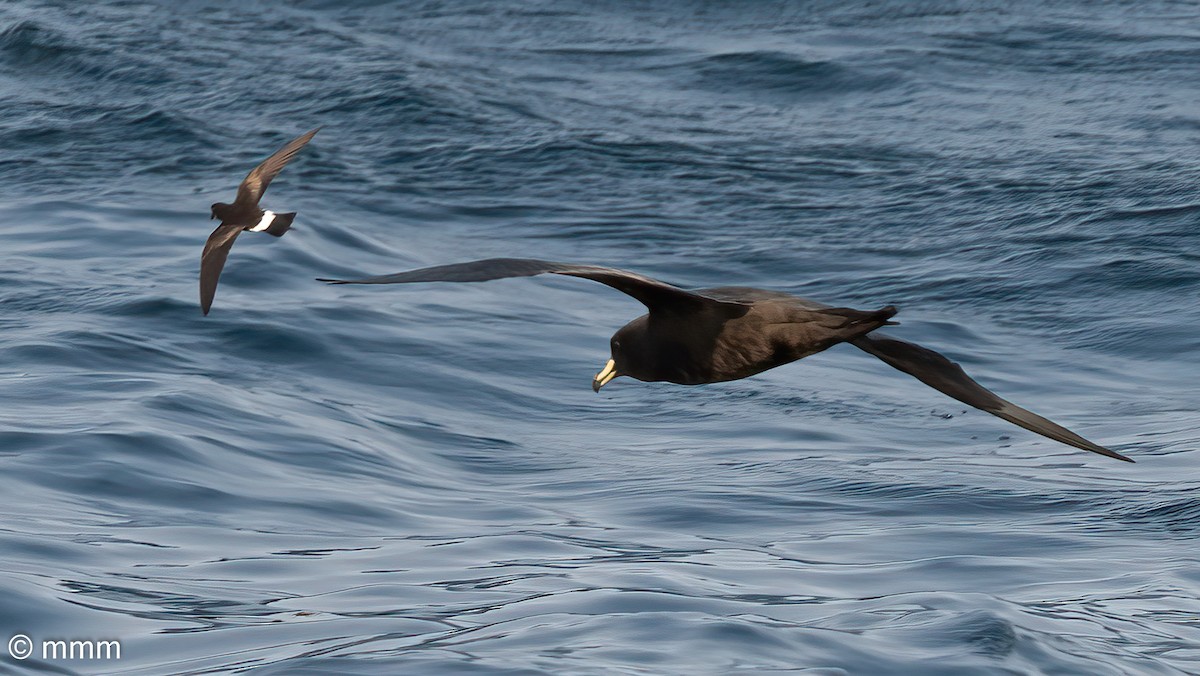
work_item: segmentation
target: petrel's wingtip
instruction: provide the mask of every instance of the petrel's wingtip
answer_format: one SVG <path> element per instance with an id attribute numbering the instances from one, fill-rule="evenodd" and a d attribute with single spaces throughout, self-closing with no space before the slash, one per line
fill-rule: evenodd
<path id="1" fill-rule="evenodd" d="M 1089 443 L 1089 445 L 1076 445 L 1076 447 L 1086 450 L 1091 451 L 1103 456 L 1130 463 L 1136 463 L 1133 459 L 1125 455 L 1099 445 Z"/>
<path id="2" fill-rule="evenodd" d="M 1125 455 L 1102 446 L 1092 444 L 1088 446 L 1079 446 L 1081 448 L 1095 452 L 1106 457 L 1131 463 L 1136 463 L 1133 459 Z"/>

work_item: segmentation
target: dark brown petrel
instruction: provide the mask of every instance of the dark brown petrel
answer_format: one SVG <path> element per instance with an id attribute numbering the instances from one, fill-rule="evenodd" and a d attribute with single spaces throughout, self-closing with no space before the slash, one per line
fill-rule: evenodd
<path id="1" fill-rule="evenodd" d="M 242 231 L 263 232 L 280 238 L 290 227 L 295 217 L 295 212 L 278 214 L 259 208 L 259 201 L 270 183 L 299 150 L 304 147 L 319 130 L 317 128 L 292 140 L 251 171 L 239 186 L 234 204 L 217 203 L 211 204 L 211 219 L 221 219 L 221 223 L 208 238 L 202 254 L 200 273 L 200 297 L 202 312 L 207 315 L 212 304 L 219 278 L 229 252 L 236 238 Z"/>
<path id="2" fill-rule="evenodd" d="M 338 284 L 382 284 L 444 281 L 474 282 L 551 273 L 595 280 L 628 294 L 645 305 L 650 312 L 630 322 L 615 333 L 610 341 L 611 357 L 592 382 L 595 392 L 617 376 L 629 376 L 641 381 L 663 381 L 691 385 L 736 380 L 809 356 L 842 342 L 849 343 L 950 397 L 1054 440 L 1123 461 L 1133 462 L 1130 458 L 1089 441 L 1051 421 L 1004 400 L 969 377 L 959 365 L 933 350 L 882 335 L 866 335 L 889 323 L 896 310 L 892 305 L 873 311 L 837 308 L 783 293 L 745 287 L 723 287 L 689 291 L 634 273 L 612 268 L 526 259 L 490 259 L 427 268 L 355 280 L 318 280 Z"/>

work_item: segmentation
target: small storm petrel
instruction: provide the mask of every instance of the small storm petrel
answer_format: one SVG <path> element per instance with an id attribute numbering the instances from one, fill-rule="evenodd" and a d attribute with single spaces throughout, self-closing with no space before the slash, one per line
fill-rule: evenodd
<path id="1" fill-rule="evenodd" d="M 847 342 L 950 397 L 1050 439 L 1112 458 L 1132 462 L 1130 458 L 1094 443 L 1045 418 L 1005 400 L 970 378 L 960 366 L 936 351 L 877 333 L 897 311 L 893 305 L 870 311 L 834 307 L 784 293 L 745 287 L 721 287 L 688 291 L 642 275 L 613 268 L 529 259 L 487 259 L 351 280 L 319 280 L 339 284 L 382 284 L 432 282 L 477 282 L 550 273 L 591 279 L 622 291 L 647 306 L 649 312 L 623 326 L 610 340 L 611 357 L 591 382 L 595 392 L 617 376 L 690 385 L 737 380 L 807 357 L 840 343 Z"/>
<path id="2" fill-rule="evenodd" d="M 290 227 L 297 212 L 277 213 L 259 208 L 259 201 L 270 183 L 301 148 L 305 146 L 318 131 L 319 127 L 292 140 L 252 170 L 239 186 L 234 204 L 218 203 L 211 204 L 211 219 L 221 219 L 221 225 L 216 228 L 207 240 L 202 255 L 200 271 L 200 297 L 202 312 L 207 315 L 213 302 L 219 278 L 230 250 L 241 231 L 263 232 L 280 238 Z"/>

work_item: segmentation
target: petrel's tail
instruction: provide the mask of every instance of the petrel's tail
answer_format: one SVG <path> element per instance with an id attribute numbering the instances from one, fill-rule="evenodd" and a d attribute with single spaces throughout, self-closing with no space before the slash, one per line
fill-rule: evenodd
<path id="1" fill-rule="evenodd" d="M 279 213 L 275 215 L 270 225 L 264 232 L 275 237 L 280 237 L 289 230 L 297 212 Z"/>

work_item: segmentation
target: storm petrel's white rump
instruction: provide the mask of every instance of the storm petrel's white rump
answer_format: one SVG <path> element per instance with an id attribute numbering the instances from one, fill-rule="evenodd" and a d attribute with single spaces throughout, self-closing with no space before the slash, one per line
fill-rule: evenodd
<path id="1" fill-rule="evenodd" d="M 221 223 L 208 238 L 202 254 L 200 273 L 200 297 L 202 312 L 207 315 L 212 304 L 220 275 L 233 243 L 241 231 L 261 232 L 280 237 L 290 228 L 296 213 L 277 213 L 261 209 L 258 203 L 270 183 L 299 150 L 304 147 L 319 130 L 318 127 L 292 140 L 251 171 L 239 186 L 235 200 L 233 204 L 217 203 L 211 204 L 211 219 L 221 219 Z"/>

